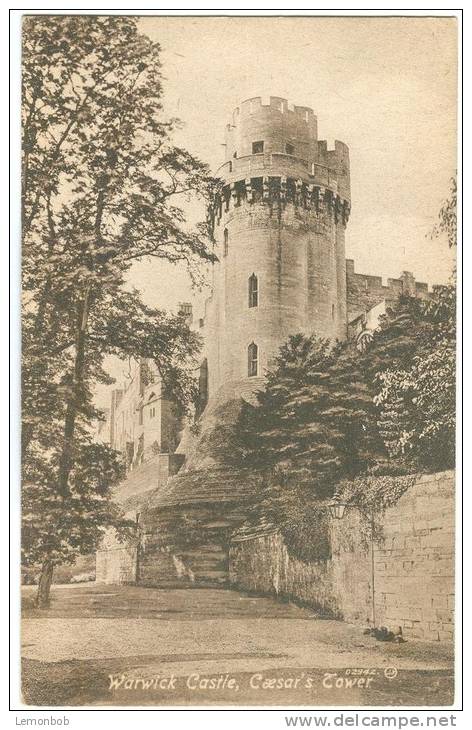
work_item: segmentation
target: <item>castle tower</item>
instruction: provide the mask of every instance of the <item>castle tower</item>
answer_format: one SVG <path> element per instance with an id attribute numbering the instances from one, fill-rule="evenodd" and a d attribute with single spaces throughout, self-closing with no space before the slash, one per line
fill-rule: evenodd
<path id="1" fill-rule="evenodd" d="M 244 395 L 259 387 L 272 357 L 289 335 L 301 332 L 334 339 L 346 338 L 346 280 L 344 235 L 350 208 L 349 152 L 346 145 L 336 140 L 334 150 L 328 150 L 326 142 L 317 140 L 317 120 L 311 108 L 296 106 L 292 108 L 284 98 L 272 97 L 266 101 L 257 97 L 240 103 L 226 129 L 226 160 L 217 173 L 224 183 L 209 213 L 214 227 L 218 260 L 213 269 L 213 292 L 207 304 L 204 322 L 208 379 L 208 394 L 210 398 L 223 388 L 228 395 Z"/>

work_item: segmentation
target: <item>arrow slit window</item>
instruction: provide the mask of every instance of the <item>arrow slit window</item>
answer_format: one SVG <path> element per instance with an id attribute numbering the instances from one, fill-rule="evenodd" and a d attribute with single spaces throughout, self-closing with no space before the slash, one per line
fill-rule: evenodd
<path id="1" fill-rule="evenodd" d="M 255 343 L 251 343 L 248 347 L 248 377 L 257 376 L 258 372 L 258 348 Z"/>
<path id="2" fill-rule="evenodd" d="M 249 308 L 258 307 L 258 281 L 257 276 L 253 273 L 248 280 L 248 304 Z"/>

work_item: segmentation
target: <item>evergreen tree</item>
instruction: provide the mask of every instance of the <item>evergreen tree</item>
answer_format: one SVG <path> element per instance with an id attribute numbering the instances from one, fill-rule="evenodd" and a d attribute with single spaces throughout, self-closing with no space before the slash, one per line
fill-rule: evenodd
<path id="1" fill-rule="evenodd" d="M 244 463 L 264 472 L 266 486 L 254 514 L 272 518 L 293 544 L 297 542 L 296 531 L 303 523 L 317 534 L 316 502 L 333 495 L 339 482 L 363 475 L 399 475 L 425 468 L 447 468 L 453 464 L 454 428 L 454 345 L 450 291 L 441 287 L 428 302 L 403 295 L 389 308 L 365 350 L 360 353 L 350 341 L 332 346 L 328 341 L 301 335 L 292 336 L 281 348 L 268 375 L 264 389 L 258 393 L 256 406 L 245 405 L 236 426 L 235 437 L 228 450 L 228 457 L 233 464 Z M 297 554 L 304 553 L 299 544 Z"/>
<path id="2" fill-rule="evenodd" d="M 243 410 L 238 424 L 236 443 L 232 445 L 233 460 L 240 463 L 241 459 L 257 468 L 264 470 L 271 481 L 294 484 L 305 489 L 315 498 L 330 496 L 339 479 L 359 473 L 371 466 L 382 447 L 375 429 L 376 419 L 373 391 L 364 375 L 356 353 L 349 344 L 338 344 L 333 348 L 328 341 L 299 334 L 290 338 L 281 348 L 267 377 L 265 388 L 258 393 L 256 407 L 246 406 Z"/>

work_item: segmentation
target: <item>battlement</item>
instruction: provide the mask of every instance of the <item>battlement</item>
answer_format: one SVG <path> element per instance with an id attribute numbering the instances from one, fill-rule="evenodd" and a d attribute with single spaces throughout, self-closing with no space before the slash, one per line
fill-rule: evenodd
<path id="1" fill-rule="evenodd" d="M 249 155 L 228 160 L 221 165 L 216 172 L 217 176 L 223 178 L 225 182 L 231 184 L 250 177 L 259 175 L 263 176 L 272 175 L 300 178 L 306 183 L 320 184 L 331 188 L 337 193 L 337 183 L 338 177 L 336 168 L 314 162 L 310 164 L 308 160 L 281 152 L 273 152 L 265 155 Z"/>
<path id="2" fill-rule="evenodd" d="M 346 271 L 348 314 L 348 320 L 350 323 L 384 300 L 389 305 L 398 298 L 401 294 L 405 294 L 422 299 L 428 299 L 431 295 L 427 283 L 417 282 L 411 272 L 403 271 L 399 278 L 388 278 L 385 286 L 381 276 L 362 274 L 355 272 L 355 265 L 353 259 L 346 259 Z"/>
<path id="3" fill-rule="evenodd" d="M 262 97 L 255 97 L 244 101 L 233 111 L 231 123 L 226 126 L 226 161 L 250 155 L 281 153 L 311 161 L 316 161 L 317 153 L 317 118 L 311 108 L 291 105 L 287 100 L 280 97 L 271 96 L 266 99 Z"/>
<path id="4" fill-rule="evenodd" d="M 326 140 L 319 140 L 317 144 L 318 152 L 318 164 L 327 168 L 335 170 L 338 183 L 338 191 L 341 196 L 350 199 L 350 171 L 349 148 L 345 143 L 339 140 L 335 140 L 334 149 L 329 149 Z"/>
<path id="5" fill-rule="evenodd" d="M 281 210 L 288 204 L 294 205 L 298 209 L 317 216 L 332 218 L 336 224 L 341 223 L 346 227 L 350 213 L 350 201 L 340 196 L 337 192 L 337 184 L 335 179 L 328 185 L 317 184 L 311 181 L 307 182 L 301 178 L 296 178 L 263 174 L 256 177 L 247 177 L 225 185 L 217 192 L 207 210 L 207 220 L 210 228 L 213 232 L 216 226 L 220 224 L 223 218 L 230 210 L 246 205 L 265 204 L 271 207 L 276 206 Z M 325 170 L 327 177 L 329 171 Z"/>
<path id="6" fill-rule="evenodd" d="M 291 104 L 287 99 L 275 96 L 265 97 L 258 96 L 244 100 L 233 110 L 232 119 L 235 126 L 238 122 L 240 117 L 258 113 L 263 108 L 269 108 L 273 111 L 282 114 L 295 115 L 306 122 L 317 121 L 313 109 L 308 107 Z"/>
<path id="7" fill-rule="evenodd" d="M 347 145 L 337 139 L 333 149 L 328 149 L 327 141 L 318 141 L 317 118 L 310 107 L 290 104 L 287 99 L 277 96 L 263 97 L 259 96 L 244 100 L 232 113 L 232 123 L 227 125 L 225 139 L 225 163 L 219 170 L 228 184 L 244 177 L 249 177 L 257 174 L 300 178 L 304 181 L 331 187 L 344 199 L 350 200 L 349 151 Z"/>

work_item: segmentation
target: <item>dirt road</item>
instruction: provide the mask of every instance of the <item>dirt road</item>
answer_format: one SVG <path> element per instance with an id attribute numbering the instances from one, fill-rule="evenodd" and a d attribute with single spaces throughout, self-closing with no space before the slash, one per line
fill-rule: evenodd
<path id="1" fill-rule="evenodd" d="M 321 620 L 313 611 L 265 597 L 257 597 L 226 589 L 164 589 L 86 584 L 54 587 L 52 607 L 44 612 L 28 608 L 31 589 L 26 590 L 22 637 L 24 700 L 30 704 L 131 706 L 136 705 L 180 706 L 185 705 L 304 705 L 319 706 L 352 705 L 447 705 L 453 702 L 452 646 L 411 641 L 404 644 L 385 644 L 363 635 L 362 628 L 337 621 Z"/>

